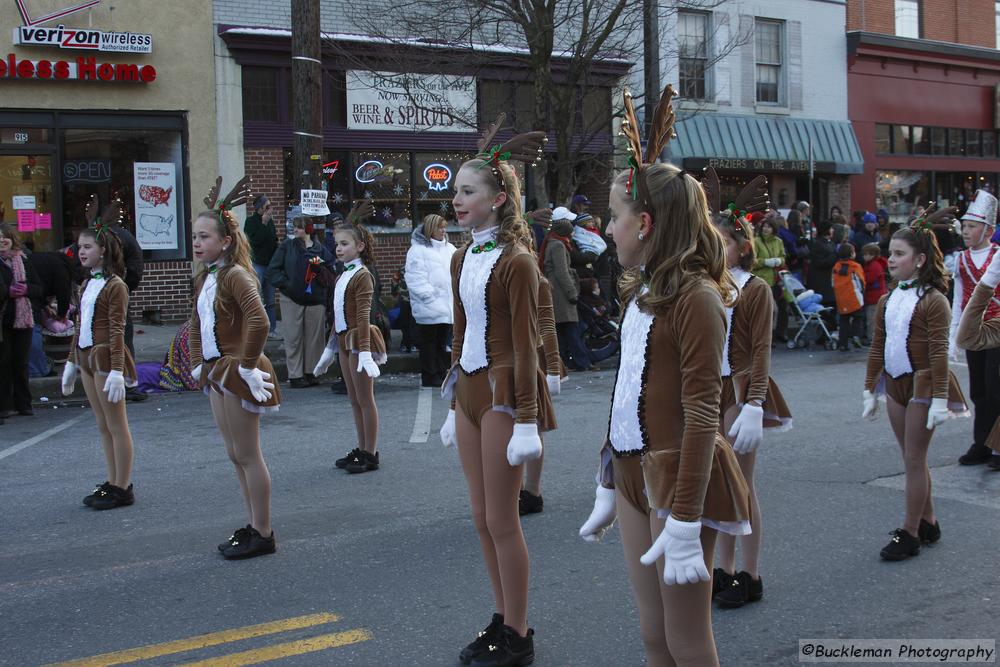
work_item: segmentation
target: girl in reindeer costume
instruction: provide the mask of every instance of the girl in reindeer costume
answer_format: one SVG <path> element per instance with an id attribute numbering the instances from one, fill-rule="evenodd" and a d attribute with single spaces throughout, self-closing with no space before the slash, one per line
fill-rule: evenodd
<path id="1" fill-rule="evenodd" d="M 469 489 L 474 523 L 478 532 L 497 608 L 487 628 L 459 654 L 461 662 L 479 667 L 530 664 L 534 657 L 532 630 L 527 626 L 528 554 L 517 513 L 523 462 L 538 458 L 543 453 L 539 432 L 553 428 L 552 409 L 544 375 L 538 365 L 538 267 L 531 250 L 531 235 L 520 210 L 520 184 L 508 160 L 534 161 L 541 155 L 545 132 L 522 133 L 502 145 L 490 146 L 503 120 L 503 115 L 489 127 L 479 143 L 480 156 L 463 164 L 457 175 L 453 205 L 458 223 L 472 232 L 473 240 L 454 254 L 451 266 L 454 300 L 454 328 L 452 365 L 443 387 L 443 395 L 453 403 L 440 434 L 445 446 L 457 445 Z"/>
<path id="2" fill-rule="evenodd" d="M 94 413 L 100 433 L 108 471 L 107 481 L 97 486 L 92 493 L 83 499 L 84 504 L 97 510 L 105 510 L 134 504 L 132 479 L 133 447 L 124 398 L 126 386 L 137 386 L 135 364 L 123 339 L 129 300 L 127 288 L 122 278 L 125 270 L 122 248 L 117 236 L 108 228 L 112 220 L 121 213 L 121 201 L 115 201 L 107 207 L 104 214 L 94 227 L 80 232 L 78 239 L 78 258 L 89 276 L 83 283 L 69 357 L 62 376 L 62 391 L 65 396 L 72 395 L 77 377 L 81 378 L 86 395 Z M 87 210 L 88 221 L 94 223 L 98 205 L 96 197 L 92 197 Z"/>
<path id="3" fill-rule="evenodd" d="M 779 388 L 770 376 L 773 300 L 771 289 L 764 280 L 749 273 L 755 261 L 753 229 L 746 216 L 751 212 L 768 210 L 767 178 L 762 176 L 755 177 L 725 210 L 720 210 L 719 181 L 714 169 L 708 168 L 703 183 L 710 208 L 715 213 L 715 221 L 726 243 L 727 264 L 739 292 L 735 304 L 726 309 L 728 335 L 723 353 L 723 384 L 720 404 L 719 429 L 731 442 L 750 492 L 752 533 L 738 537 L 724 533 L 718 537 L 720 566 L 713 572 L 713 597 L 718 605 L 738 608 L 747 602 L 760 600 L 764 592 L 758 568 L 762 537 L 762 517 L 754 483 L 756 450 L 762 441 L 764 428 L 790 429 L 792 425 L 791 415 Z M 737 573 L 735 565 L 738 540 L 745 568 Z"/>
<path id="4" fill-rule="evenodd" d="M 724 239 L 713 224 L 702 187 L 696 179 L 671 165 L 654 163 L 673 133 L 672 87 L 667 86 L 655 110 L 645 160 L 630 94 L 625 94 L 626 117 L 621 126 L 630 146 L 629 170 L 616 176 L 609 199 L 614 219 L 607 229 L 617 245 L 620 263 L 628 270 L 620 286 L 624 308 L 620 367 L 615 383 L 608 436 L 602 454 L 602 482 L 593 513 L 580 531 L 584 539 L 595 540 L 615 518 L 619 517 L 626 562 L 639 611 L 641 636 L 649 665 L 718 665 L 711 623 L 712 561 L 717 531 L 743 536 L 750 531 L 749 493 L 730 444 L 718 433 L 727 305 L 731 304 L 736 288 L 727 269 Z M 609 505 L 609 486 L 614 485 L 617 512 Z"/>
<path id="5" fill-rule="evenodd" d="M 879 398 L 886 400 L 889 419 L 902 453 L 905 469 L 905 517 L 902 527 L 892 531 L 893 538 L 881 551 L 881 558 L 892 561 L 904 560 L 919 553 L 921 543 L 934 543 L 942 534 L 933 507 L 927 452 L 935 427 L 951 417 L 968 415 L 965 400 L 956 378 L 949 368 L 948 354 L 951 313 L 946 295 L 948 287 L 942 257 L 933 230 L 935 225 L 950 226 L 956 208 L 951 207 L 935 211 L 932 203 L 924 215 L 893 235 L 889 247 L 889 273 L 897 283 L 891 292 L 881 298 L 877 306 L 874 334 L 868 360 L 863 401 L 863 418 L 876 419 Z"/>
<path id="6" fill-rule="evenodd" d="M 262 352 L 269 329 L 267 316 L 258 293 L 257 279 L 250 262 L 248 242 L 231 211 L 233 207 L 244 204 L 249 199 L 249 188 L 244 177 L 216 208 L 222 180 L 220 176 L 204 201 L 208 209 L 199 215 L 194 222 L 192 245 L 195 257 L 205 267 L 194 279 L 194 307 L 192 311 L 189 342 L 192 374 L 209 398 L 213 414 L 240 483 L 249 516 L 249 524 L 235 531 L 218 549 L 226 559 L 250 558 L 275 552 L 275 542 L 270 520 L 270 475 L 262 455 L 259 440 L 259 414 L 278 410 L 280 399 L 271 362 Z"/>

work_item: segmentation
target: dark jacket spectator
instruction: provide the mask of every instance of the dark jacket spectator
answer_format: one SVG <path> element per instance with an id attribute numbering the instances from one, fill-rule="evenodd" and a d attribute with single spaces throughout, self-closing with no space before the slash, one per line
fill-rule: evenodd
<path id="1" fill-rule="evenodd" d="M 126 270 L 124 281 L 131 295 L 140 285 L 144 271 L 144 261 L 142 249 L 135 237 L 126 229 L 118 225 L 111 225 L 110 229 L 120 240 L 122 247 Z"/>
<path id="2" fill-rule="evenodd" d="M 61 320 L 66 317 L 72 298 L 74 278 L 74 267 L 72 262 L 63 252 L 40 252 L 30 255 L 29 260 L 35 270 L 43 292 L 41 299 L 43 303 L 54 296 L 57 302 L 56 317 Z"/>
<path id="3" fill-rule="evenodd" d="M 878 228 L 878 223 L 875 215 L 871 213 L 865 213 L 862 219 L 862 226 L 855 228 L 852 242 L 857 252 L 866 245 L 873 244 L 878 245 L 881 240 Z"/>
<path id="4" fill-rule="evenodd" d="M 283 295 L 300 305 L 327 304 L 327 287 L 322 279 L 314 279 L 307 285 L 306 280 L 307 268 L 312 257 L 319 257 L 324 267 L 329 270 L 333 270 L 334 257 L 323 244 L 314 241 L 308 249 L 301 240 L 289 236 L 278 248 L 272 257 L 267 270 L 267 277 Z"/>
<path id="5" fill-rule="evenodd" d="M 556 323 L 578 322 L 578 315 L 576 305 L 579 294 L 578 278 L 570 265 L 570 236 L 572 232 L 572 222 L 560 220 L 552 223 L 551 229 L 543 242 L 540 254 L 542 261 L 543 273 L 552 286 L 554 315 Z"/>
<path id="6" fill-rule="evenodd" d="M 266 197 L 260 196 L 255 202 L 254 213 L 248 216 L 245 222 L 244 231 L 249 242 L 253 264 L 268 266 L 278 246 L 277 233 L 270 212 L 270 203 Z"/>
<path id="7" fill-rule="evenodd" d="M 810 260 L 808 274 L 807 287 L 822 296 L 824 305 L 835 305 L 835 297 L 832 282 L 832 270 L 838 259 L 836 247 L 832 238 L 833 231 L 831 225 L 819 225 L 817 238 L 813 242 L 810 248 Z"/>

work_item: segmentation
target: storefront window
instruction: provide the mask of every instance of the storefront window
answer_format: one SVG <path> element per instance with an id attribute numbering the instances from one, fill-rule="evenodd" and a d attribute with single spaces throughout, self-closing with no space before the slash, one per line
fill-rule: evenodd
<path id="1" fill-rule="evenodd" d="M 350 170 L 349 155 L 347 151 L 328 151 L 323 152 L 321 165 L 322 183 L 321 187 L 327 190 L 328 196 L 328 206 L 331 212 L 346 216 L 350 209 L 352 203 L 349 186 L 349 174 Z M 294 183 L 293 153 L 291 149 L 284 149 L 284 171 L 285 199 L 284 206 L 289 207 L 299 201 L 301 183 Z"/>
<path id="2" fill-rule="evenodd" d="M 948 142 L 947 131 L 945 128 L 936 128 L 931 128 L 931 151 L 933 155 L 946 155 Z"/>
<path id="3" fill-rule="evenodd" d="M 96 194 L 102 207 L 115 198 L 120 198 L 124 205 L 122 225 L 133 232 L 144 250 L 179 250 L 185 247 L 186 226 L 183 222 L 184 208 L 182 203 L 183 171 L 181 134 L 175 131 L 136 130 L 65 130 L 63 137 L 63 242 L 72 242 L 79 231 L 86 227 L 85 210 L 92 194 Z"/>
<path id="4" fill-rule="evenodd" d="M 992 158 L 997 156 L 997 148 L 996 144 L 997 136 L 995 130 L 984 130 L 982 133 L 982 153 L 983 157 Z"/>
<path id="5" fill-rule="evenodd" d="M 59 230 L 53 228 L 52 216 L 53 196 L 52 160 L 51 156 L 31 155 L 0 155 L 0 222 L 16 225 L 24 242 L 36 251 L 54 250 L 62 246 L 56 235 Z"/>
<path id="6" fill-rule="evenodd" d="M 906 125 L 894 125 L 892 136 L 892 152 L 898 154 L 908 154 L 911 152 L 910 147 L 910 127 Z"/>
<path id="7" fill-rule="evenodd" d="M 876 171 L 876 207 L 886 209 L 889 213 L 891 222 L 905 223 L 916 205 L 926 203 L 930 189 L 930 175 L 926 172 L 898 171 Z"/>
<path id="8" fill-rule="evenodd" d="M 981 148 L 980 144 L 981 138 L 981 132 L 978 130 L 965 130 L 965 155 L 969 157 L 979 157 L 981 154 Z"/>
<path id="9" fill-rule="evenodd" d="M 887 124 L 875 124 L 875 145 L 876 153 L 891 153 L 892 144 L 891 143 L 891 138 L 892 126 Z"/>
<path id="10" fill-rule="evenodd" d="M 353 197 L 371 199 L 375 208 L 375 214 L 370 223 L 376 231 L 401 230 L 406 231 L 412 229 L 413 221 L 411 207 L 411 170 L 410 153 L 400 153 L 377 151 L 352 152 L 350 178 L 352 182 Z"/>
<path id="11" fill-rule="evenodd" d="M 914 154 L 927 155 L 931 153 L 930 142 L 930 132 L 929 128 L 920 126 L 912 126 L 912 151 Z"/>
<path id="12" fill-rule="evenodd" d="M 963 130 L 951 128 L 948 132 L 948 155 L 955 156 L 959 156 L 964 155 L 964 151 L 965 147 Z"/>

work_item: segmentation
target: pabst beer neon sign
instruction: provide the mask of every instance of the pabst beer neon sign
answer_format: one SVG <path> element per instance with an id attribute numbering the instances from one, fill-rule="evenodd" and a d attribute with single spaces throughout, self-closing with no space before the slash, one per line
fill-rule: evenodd
<path id="1" fill-rule="evenodd" d="M 446 165 L 438 163 L 434 163 L 427 166 L 423 172 L 423 179 L 427 182 L 429 191 L 443 191 L 447 189 L 452 177 L 452 170 Z"/>

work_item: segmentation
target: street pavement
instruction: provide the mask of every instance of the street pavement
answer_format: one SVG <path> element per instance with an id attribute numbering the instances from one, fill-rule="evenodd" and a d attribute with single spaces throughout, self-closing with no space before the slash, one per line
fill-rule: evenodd
<path id="1" fill-rule="evenodd" d="M 333 461 L 355 445 L 347 397 L 330 394 L 328 387 L 284 391 L 281 412 L 262 419 L 262 442 L 273 480 L 273 517 L 278 554 L 243 562 L 225 562 L 214 546 L 247 520 L 238 487 L 203 395 L 193 393 L 156 396 L 128 407 L 135 444 L 135 506 L 106 512 L 90 511 L 79 502 L 105 474 L 92 414 L 86 406 L 54 403 L 31 418 L 11 417 L 0 431 L 0 665 L 85 664 L 254 664 L 277 658 L 284 665 L 453 665 L 460 650 L 488 620 L 493 607 L 455 450 L 442 448 L 437 433 L 447 407 L 411 375 L 389 375 L 378 380 L 382 469 L 354 477 L 333 468 Z M 714 611 L 715 635 L 723 665 L 796 665 L 799 638 L 998 638 L 1000 474 L 955 465 L 970 440 L 971 420 L 954 420 L 940 427 L 930 450 L 935 500 L 943 532 L 942 541 L 906 563 L 883 563 L 877 553 L 903 519 L 902 463 L 884 412 L 876 424 L 860 420 L 864 352 L 791 351 L 775 349 L 774 373 L 796 417 L 793 431 L 767 434 L 758 461 L 758 483 L 764 515 L 763 600 L 740 609 Z M 613 370 L 572 375 L 555 403 L 561 428 L 547 437 L 543 489 L 545 512 L 523 519 L 532 562 L 529 623 L 536 631 L 536 665 L 642 665 L 643 652 L 617 528 L 598 545 L 585 544 L 576 533 L 592 506 L 597 453 L 606 429 Z M 966 369 L 955 367 L 964 385 Z"/>

